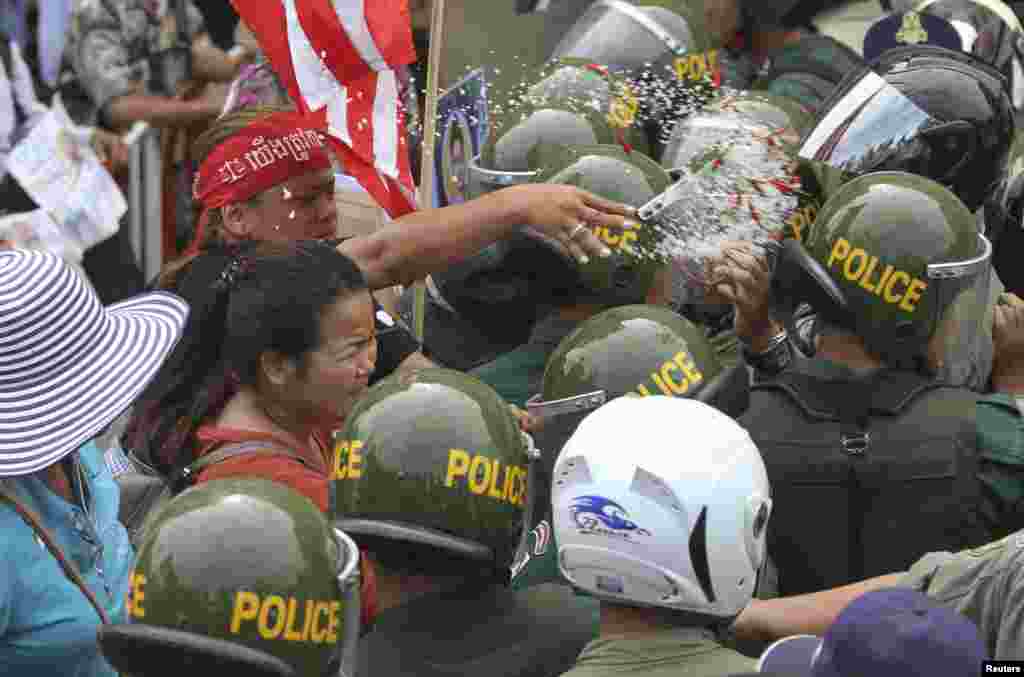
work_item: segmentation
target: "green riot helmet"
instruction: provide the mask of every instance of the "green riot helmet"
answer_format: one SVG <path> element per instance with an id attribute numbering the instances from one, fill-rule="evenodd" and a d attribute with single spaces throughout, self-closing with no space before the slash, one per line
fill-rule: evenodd
<path id="1" fill-rule="evenodd" d="M 607 199 L 636 207 L 640 206 L 670 186 L 669 174 L 648 157 L 637 151 L 628 152 L 616 145 L 571 147 L 544 145 L 537 148 L 532 157 L 539 168 L 535 181 L 556 184 L 572 185 Z M 660 234 L 657 230 L 632 227 L 616 233 L 607 228 L 598 228 L 595 233 L 613 253 L 609 258 L 594 257 L 580 266 L 560 243 L 551 243 L 564 261 L 563 266 L 578 267 L 579 285 L 583 294 L 608 303 L 640 303 L 644 301 L 659 269 L 664 266 L 664 260 L 657 255 Z M 510 253 L 509 266 L 513 266 L 512 261 L 524 258 L 536 245 L 521 240 L 519 245 L 527 251 Z"/>
<path id="2" fill-rule="evenodd" d="M 555 48 L 553 58 L 572 57 L 636 71 L 653 66 L 657 69 L 675 70 L 675 59 L 688 59 L 690 55 L 706 53 L 730 41 L 739 27 L 740 18 L 735 0 L 711 0 L 699 2 L 684 0 L 655 0 L 635 4 L 621 0 L 597 0 L 580 17 Z M 704 70 L 710 66 L 705 61 Z"/>
<path id="3" fill-rule="evenodd" d="M 922 358 L 931 357 L 931 366 L 946 382 L 964 382 L 970 375 L 963 371 L 982 368 L 985 337 L 984 318 L 991 301 L 989 292 L 992 246 L 978 230 L 974 216 L 950 190 L 927 178 L 901 172 L 880 172 L 859 177 L 842 186 L 824 205 L 807 242 L 809 257 L 843 297 L 846 316 L 829 318 L 860 336 L 872 352 L 892 366 L 921 366 Z"/>
<path id="4" fill-rule="evenodd" d="M 531 447 L 508 406 L 493 389 L 473 377 L 451 370 L 430 367 L 410 375 L 396 375 L 377 384 L 355 405 L 335 443 L 332 470 L 332 521 L 357 539 L 381 540 L 423 547 L 481 563 L 481 579 L 492 573 L 504 581 L 526 521 L 530 485 Z"/>
<path id="5" fill-rule="evenodd" d="M 560 343 L 546 365 L 542 393 L 531 400 L 528 410 L 542 419 L 565 413 L 591 409 L 607 400 L 626 395 L 662 395 L 698 399 L 736 417 L 744 412 L 748 402 L 748 375 L 742 363 L 727 367 L 719 357 L 702 330 L 688 320 L 667 308 L 648 305 L 630 305 L 610 309 L 589 318 Z"/>
<path id="6" fill-rule="evenodd" d="M 610 73 L 606 68 L 577 59 L 562 59 L 543 66 L 534 81 L 524 86 L 524 91 L 503 109 L 494 112 L 491 130 L 479 157 L 468 162 L 466 182 L 469 197 L 474 198 L 491 191 L 532 181 L 537 168 L 530 163 L 530 152 L 539 144 L 586 145 L 619 143 L 647 153 L 648 149 L 646 138 L 638 123 L 639 101 L 626 80 Z"/>
<path id="7" fill-rule="evenodd" d="M 562 39 L 554 52 L 555 58 L 574 57 L 602 64 L 628 77 L 642 104 L 642 117 L 657 133 L 656 143 L 664 143 L 677 120 L 702 107 L 715 97 L 723 81 L 723 74 L 735 70 L 725 67 L 726 53 L 720 48 L 733 38 L 740 22 L 735 0 L 711 0 L 704 2 L 681 0 L 660 0 L 636 4 L 623 0 L 597 0 L 582 15 Z"/>
<path id="8" fill-rule="evenodd" d="M 527 230 L 491 249 L 497 259 L 463 279 L 461 292 L 492 293 L 491 302 L 506 301 L 506 307 L 513 307 L 512 299 L 531 308 L 580 304 L 619 305 L 644 302 L 666 264 L 658 254 L 659 230 L 630 227 L 622 229 L 598 228 L 594 233 L 613 251 L 609 258 L 594 257 L 581 265 L 561 243 Z M 643 204 L 668 187 L 670 180 L 667 172 L 648 157 L 635 150 L 628 152 L 618 145 L 575 146 L 571 147 L 541 144 L 531 154 L 531 163 L 538 168 L 533 181 L 573 185 L 607 199 L 635 206 Z M 460 298 L 449 292 L 450 286 L 445 286 L 445 297 Z"/>
<path id="9" fill-rule="evenodd" d="M 963 53 L 927 45 L 891 49 L 870 65 L 851 73 L 822 108 L 816 125 L 802 140 L 799 156 L 820 167 L 830 194 L 836 186 L 856 176 L 878 171 L 905 171 L 930 178 L 949 188 L 973 212 L 978 212 L 1006 178 L 1008 152 L 1014 138 L 1014 113 L 1005 88 L 1005 80 L 998 71 Z"/>
<path id="10" fill-rule="evenodd" d="M 330 526 L 321 511 L 305 497 L 284 486 L 267 480 L 247 478 L 209 481 L 190 488 L 167 503 L 155 514 L 132 571 L 127 610 L 130 624 L 121 633 L 115 625 L 100 642 L 106 656 L 123 673 L 145 675 L 159 668 L 159 674 L 182 674 L 172 669 L 205 665 L 210 669 L 230 664 L 263 666 L 262 673 L 300 676 L 354 674 L 355 650 L 359 635 L 360 603 L 359 552 L 351 538 Z"/>
<path id="11" fill-rule="evenodd" d="M 637 211 L 643 228 L 660 232 L 659 253 L 677 269 L 673 299 L 678 306 L 705 304 L 709 281 L 707 262 L 719 254 L 724 241 L 746 240 L 770 249 L 776 242 L 789 238 L 802 239 L 817 216 L 816 184 L 796 155 L 797 136 L 791 130 L 771 126 L 783 118 L 779 110 L 754 99 L 740 99 L 741 105 L 733 106 L 726 97 L 723 103 L 678 122 L 661 164 L 672 169 L 676 182 Z M 749 101 L 757 101 L 756 105 L 744 106 Z"/>

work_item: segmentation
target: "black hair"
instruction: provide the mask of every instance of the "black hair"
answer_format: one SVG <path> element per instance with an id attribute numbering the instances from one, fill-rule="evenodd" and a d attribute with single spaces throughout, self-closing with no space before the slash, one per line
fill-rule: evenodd
<path id="1" fill-rule="evenodd" d="M 261 355 L 270 350 L 304 363 L 304 357 L 319 346 L 321 313 L 333 302 L 369 288 L 357 264 L 332 246 L 319 241 L 284 242 L 249 242 L 227 246 L 218 244 L 192 258 L 161 280 L 161 287 L 186 299 L 191 311 L 180 342 L 136 404 L 125 438 L 126 447 L 138 458 L 146 460 L 161 474 L 176 472 L 194 460 L 196 429 L 219 413 L 238 387 L 258 383 Z"/>

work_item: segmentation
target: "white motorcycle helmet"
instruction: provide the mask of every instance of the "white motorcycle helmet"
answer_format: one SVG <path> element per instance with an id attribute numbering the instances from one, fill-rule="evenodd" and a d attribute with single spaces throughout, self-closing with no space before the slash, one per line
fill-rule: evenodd
<path id="1" fill-rule="evenodd" d="M 752 598 L 766 554 L 766 528 L 771 509 L 770 486 L 761 455 L 746 431 L 733 419 L 710 406 L 694 400 L 661 396 L 624 397 L 609 402 L 584 419 L 564 446 L 556 462 L 552 495 L 554 531 L 560 571 L 571 585 L 603 600 L 631 605 L 667 608 L 725 621 L 738 615 Z"/>

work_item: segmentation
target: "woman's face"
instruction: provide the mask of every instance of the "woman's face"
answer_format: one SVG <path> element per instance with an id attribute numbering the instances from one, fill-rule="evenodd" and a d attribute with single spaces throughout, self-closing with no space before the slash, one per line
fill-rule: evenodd
<path id="1" fill-rule="evenodd" d="M 377 347 L 372 299 L 368 291 L 360 291 L 337 300 L 325 308 L 321 316 L 320 341 L 318 347 L 308 353 L 297 369 L 287 388 L 286 398 L 293 403 L 302 419 L 315 422 L 321 426 L 335 426 L 346 417 L 354 404 L 366 391 L 377 357 Z"/>
<path id="2" fill-rule="evenodd" d="M 289 241 L 331 238 L 336 235 L 338 222 L 333 170 L 329 169 L 307 173 L 290 178 L 281 184 L 265 191 L 245 211 L 251 239 L 269 241 Z"/>

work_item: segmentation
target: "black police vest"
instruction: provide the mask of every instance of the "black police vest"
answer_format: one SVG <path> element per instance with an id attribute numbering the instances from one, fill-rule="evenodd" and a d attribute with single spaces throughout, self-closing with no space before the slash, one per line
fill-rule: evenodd
<path id="1" fill-rule="evenodd" d="M 977 475 L 975 416 L 977 395 L 965 389 L 943 386 L 906 371 L 883 370 L 862 381 L 823 381 L 794 370 L 753 386 L 749 411 L 741 418 L 763 455 L 773 492 L 773 513 L 769 524 L 768 547 L 779 570 L 780 594 L 789 595 L 820 590 L 879 575 L 902 571 L 928 551 L 961 549 L 985 543 L 992 537 L 980 518 L 981 490 Z"/>

